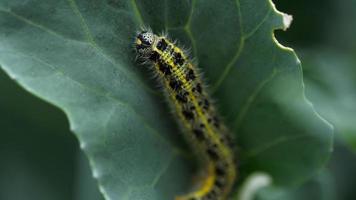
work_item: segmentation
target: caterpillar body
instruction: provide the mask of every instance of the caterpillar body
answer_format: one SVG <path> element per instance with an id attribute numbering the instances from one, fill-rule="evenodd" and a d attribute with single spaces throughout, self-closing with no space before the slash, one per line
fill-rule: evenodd
<path id="1" fill-rule="evenodd" d="M 205 89 L 204 85 L 195 65 L 189 60 L 187 54 L 173 42 L 172 42 L 164 36 L 155 35 L 151 30 L 142 30 L 136 35 L 135 46 L 139 58 L 150 65 L 154 73 L 162 84 L 167 95 L 168 99 L 176 114 L 179 122 L 185 130 L 185 136 L 197 151 L 207 169 L 207 175 L 197 190 L 185 195 L 176 197 L 176 200 L 226 200 L 230 193 L 234 184 L 236 175 L 236 169 L 234 156 L 231 139 L 228 130 L 224 124 L 220 121 L 216 111 Z"/>

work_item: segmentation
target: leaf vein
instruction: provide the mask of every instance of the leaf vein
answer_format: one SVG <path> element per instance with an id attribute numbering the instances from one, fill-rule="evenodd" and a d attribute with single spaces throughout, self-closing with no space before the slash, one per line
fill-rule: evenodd
<path id="1" fill-rule="evenodd" d="M 146 84 L 145 84 L 137 78 L 135 74 L 134 74 L 122 67 L 117 63 L 109 56 L 106 55 L 102 48 L 99 47 L 96 42 L 90 31 L 85 19 L 78 8 L 76 4 L 75 0 L 68 0 L 70 6 L 72 10 L 78 17 L 80 21 L 85 34 L 88 42 L 97 53 L 102 56 L 108 61 L 119 69 L 125 74 L 129 77 L 135 77 L 133 79 L 149 92 L 153 94 L 156 94 L 152 89 L 146 86 Z"/>
<path id="2" fill-rule="evenodd" d="M 272 9 L 269 9 L 264 17 L 261 21 L 250 33 L 246 35 L 241 37 L 239 41 L 240 45 L 235 54 L 229 63 L 225 66 L 223 71 L 222 73 L 216 82 L 212 87 L 212 93 L 215 93 L 220 87 L 226 78 L 230 73 L 231 70 L 234 65 L 238 60 L 243 50 L 244 46 L 246 40 L 250 37 L 265 23 L 268 18 L 269 14 L 271 13 Z M 243 29 L 242 22 L 243 18 L 242 20 L 240 5 L 239 0 L 236 1 L 236 2 L 239 14 L 239 22 L 241 29 Z M 244 32 L 242 31 L 241 31 L 242 33 Z"/>
<path id="3" fill-rule="evenodd" d="M 124 106 L 130 109 L 142 122 L 145 127 L 149 130 L 151 130 L 151 133 L 155 135 L 163 142 L 167 144 L 171 147 L 176 154 L 184 155 L 184 153 L 180 149 L 176 147 L 166 139 L 154 128 L 150 125 L 150 123 L 143 119 L 145 118 L 139 114 L 132 106 L 123 101 L 118 99 L 119 98 L 114 97 L 108 92 L 101 91 L 88 86 L 73 78 L 58 68 L 47 62 L 39 58 L 33 56 L 29 56 L 24 54 L 20 54 L 16 53 L 20 56 L 27 57 L 31 58 L 40 63 L 43 65 L 47 66 L 60 75 L 67 78 L 79 86 L 83 89 L 85 89 L 95 94 L 100 97 L 105 98 L 114 102 L 118 105 L 120 106 Z"/>
<path id="4" fill-rule="evenodd" d="M 247 34 L 243 37 L 246 39 L 247 39 L 256 33 L 267 20 L 270 15 L 272 11 L 272 9 L 270 8 L 265 15 L 261 21 L 261 22 L 257 24 L 257 26 L 253 29 L 252 29 L 250 33 L 245 33 Z"/>
<path id="5" fill-rule="evenodd" d="M 288 136 L 284 136 L 277 138 L 274 140 L 259 147 L 254 150 L 252 150 L 248 152 L 246 152 L 246 158 L 256 157 L 258 155 L 274 147 L 282 144 L 288 142 L 295 140 L 311 137 L 311 136 L 304 134 L 297 134 L 299 135 Z"/>
<path id="6" fill-rule="evenodd" d="M 134 13 L 136 17 L 137 18 L 140 25 L 141 26 L 145 25 L 144 24 L 143 17 L 142 19 L 141 12 L 140 13 L 139 9 L 135 0 L 131 0 L 131 4 L 133 8 Z"/>
<path id="7" fill-rule="evenodd" d="M 71 41 L 78 41 L 73 39 L 72 39 L 58 33 L 53 30 L 50 29 L 42 25 L 28 19 L 11 11 L 0 8 L 0 12 L 2 12 L 7 13 L 7 14 L 12 16 L 28 25 L 38 28 L 56 37 L 60 37 L 59 38 Z"/>
<path id="8" fill-rule="evenodd" d="M 175 157 L 175 155 L 172 155 L 169 159 L 167 163 L 166 161 L 166 164 L 153 180 L 151 186 L 154 187 L 158 184 L 159 179 L 165 174 L 171 165 L 173 160 Z"/>
<path id="9" fill-rule="evenodd" d="M 192 0 L 190 13 L 186 23 L 183 27 L 185 27 L 182 29 L 184 29 L 190 39 L 192 44 L 193 56 L 197 57 L 197 48 L 196 41 L 194 39 L 191 29 L 191 21 L 194 10 L 194 8 L 196 4 L 196 0 Z"/>

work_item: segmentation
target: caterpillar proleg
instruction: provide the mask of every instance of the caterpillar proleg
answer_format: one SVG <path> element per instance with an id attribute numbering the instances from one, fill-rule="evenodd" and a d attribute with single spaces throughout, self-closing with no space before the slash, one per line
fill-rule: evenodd
<path id="1" fill-rule="evenodd" d="M 226 200 L 230 193 L 234 184 L 236 175 L 236 169 L 234 155 L 229 131 L 219 118 L 216 109 L 212 103 L 202 81 L 201 77 L 197 72 L 197 68 L 188 58 L 187 53 L 166 37 L 156 35 L 150 30 L 145 29 L 136 34 L 135 47 L 139 58 L 150 65 L 154 73 L 162 84 L 167 95 L 169 101 L 176 114 L 178 123 L 182 125 L 186 138 L 188 138 L 206 167 L 207 175 L 202 183 L 197 190 L 182 196 L 176 197 L 176 200 Z"/>

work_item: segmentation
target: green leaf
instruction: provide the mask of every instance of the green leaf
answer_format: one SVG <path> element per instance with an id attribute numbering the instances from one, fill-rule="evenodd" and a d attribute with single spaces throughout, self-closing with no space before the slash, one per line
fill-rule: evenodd
<path id="1" fill-rule="evenodd" d="M 176 1 L 132 0 L 128 1 L 110 0 L 103 1 L 89 0 L 33 0 L 25 1 L 3 0 L 0 4 L 0 65 L 15 80 L 29 91 L 63 109 L 69 118 L 71 129 L 77 136 L 82 148 L 90 159 L 93 174 L 99 181 L 100 188 L 107 199 L 172 199 L 175 195 L 185 192 L 191 184 L 192 166 L 190 151 L 183 143 L 176 124 L 162 96 L 146 70 L 135 62 L 132 44 L 135 33 L 142 25 L 148 25 L 156 32 L 167 31 L 172 38 L 177 39 L 186 47 L 191 47 L 192 53 L 197 59 L 211 88 L 211 92 L 232 131 L 236 136 L 239 147 L 240 181 L 253 171 L 264 171 L 272 176 L 276 184 L 285 185 L 300 183 L 322 167 L 330 153 L 332 130 L 313 110 L 304 97 L 300 64 L 293 51 L 277 45 L 272 33 L 276 28 L 286 28 L 282 14 L 277 12 L 268 0 L 214 1 L 210 0 Z M 308 123 L 295 119 L 308 118 Z"/>

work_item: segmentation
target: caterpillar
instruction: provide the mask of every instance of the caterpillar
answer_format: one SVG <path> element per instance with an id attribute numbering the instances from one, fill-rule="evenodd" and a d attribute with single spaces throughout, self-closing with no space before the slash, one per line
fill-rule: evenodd
<path id="1" fill-rule="evenodd" d="M 210 99 L 197 68 L 188 58 L 188 54 L 165 36 L 161 36 L 155 35 L 150 29 L 143 29 L 137 33 L 135 40 L 135 46 L 138 58 L 149 64 L 153 72 L 158 78 L 163 87 L 167 97 L 171 105 L 177 116 L 179 124 L 183 127 L 186 139 L 190 141 L 202 162 L 206 167 L 207 175 L 199 186 L 197 190 L 182 196 L 177 196 L 175 200 L 226 200 L 230 193 L 234 184 L 236 175 L 236 169 L 232 141 L 227 128 L 221 121 L 218 116 L 216 109 Z"/>

